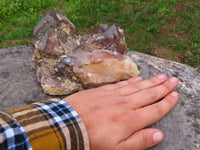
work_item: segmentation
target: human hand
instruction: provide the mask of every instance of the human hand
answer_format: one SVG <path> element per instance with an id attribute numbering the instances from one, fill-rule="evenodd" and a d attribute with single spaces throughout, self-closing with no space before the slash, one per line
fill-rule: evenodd
<path id="1" fill-rule="evenodd" d="M 153 146 L 157 144 L 163 140 L 163 134 L 160 130 L 151 128 L 144 128 L 158 121 L 164 116 L 174 107 L 177 102 L 179 98 L 178 93 L 173 91 L 178 84 L 178 79 L 174 77 L 169 79 L 164 75 L 158 75 L 148 80 L 144 80 L 140 77 L 132 78 L 128 80 L 119 82 L 115 84 L 106 85 L 98 88 L 92 89 L 87 90 L 79 92 L 67 97 L 64 100 L 72 106 L 78 113 L 82 119 L 85 125 L 88 132 L 91 150 L 141 150 L 146 149 Z M 160 101 L 158 100 L 163 99 Z"/>

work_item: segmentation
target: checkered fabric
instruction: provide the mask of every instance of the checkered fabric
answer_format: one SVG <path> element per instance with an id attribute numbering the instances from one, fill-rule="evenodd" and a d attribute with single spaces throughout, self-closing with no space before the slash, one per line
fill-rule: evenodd
<path id="1" fill-rule="evenodd" d="M 5 150 L 3 149 L 14 150 L 30 150 L 32 149 L 27 135 L 23 128 L 17 121 L 13 120 L 12 119 L 9 115 L 2 112 L 0 112 L 0 134 L 1 132 L 0 139 L 0 149 Z"/>
<path id="2" fill-rule="evenodd" d="M 52 99 L 43 103 L 35 103 L 22 108 L 10 111 L 6 113 L 1 112 L 0 125 L 0 149 L 8 149 L 25 150 L 23 149 L 32 150 L 30 149 L 37 150 L 89 150 L 89 144 L 87 132 L 85 127 L 81 119 L 74 109 L 70 105 L 65 102 L 61 100 Z"/>

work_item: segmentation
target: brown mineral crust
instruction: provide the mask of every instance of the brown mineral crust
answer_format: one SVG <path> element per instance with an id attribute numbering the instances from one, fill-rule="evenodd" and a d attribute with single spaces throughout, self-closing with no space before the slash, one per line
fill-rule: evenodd
<path id="1" fill-rule="evenodd" d="M 44 47 L 44 52 L 47 52 L 45 53 L 55 56 L 59 57 L 57 56 L 62 56 L 64 54 L 64 50 L 63 45 L 62 47 L 60 40 L 59 42 L 58 36 L 55 30 L 51 30 L 53 31 L 50 31 L 47 39 L 45 49 Z"/>
<path id="2" fill-rule="evenodd" d="M 69 54 L 73 49 L 77 48 L 77 44 L 75 32 L 75 27 L 66 17 L 62 15 L 57 13 L 49 12 L 38 24 L 34 29 L 35 42 L 35 46 L 39 51 L 43 51 L 51 55 L 56 56 L 61 56 L 64 54 Z M 65 45 L 70 45 L 69 47 Z"/>
<path id="3" fill-rule="evenodd" d="M 35 66 L 37 78 L 39 82 L 41 81 L 41 77 L 44 76 L 49 76 L 56 73 L 58 69 L 57 70 L 57 65 L 60 61 L 59 58 L 55 57 L 53 57 L 50 55 L 44 52 L 40 51 L 36 49 L 34 53 L 34 55 L 32 59 L 35 65 L 33 66 Z"/>
<path id="4" fill-rule="evenodd" d="M 80 90 L 98 86 L 109 83 L 115 82 L 137 76 L 139 72 L 135 63 L 126 55 L 128 51 L 125 42 L 123 30 L 113 25 L 109 28 L 107 24 L 101 24 L 94 29 L 92 33 L 88 35 L 78 36 L 75 33 L 75 26 L 64 16 L 60 14 L 50 12 L 42 19 L 34 29 L 35 41 L 35 47 L 36 49 L 33 58 L 33 62 L 35 63 L 36 75 L 45 93 L 52 95 L 65 95 Z"/>
<path id="5" fill-rule="evenodd" d="M 118 28 L 117 28 L 115 24 L 110 27 L 107 27 L 109 26 L 105 24 L 101 24 L 92 32 L 90 36 L 91 36 L 91 40 L 90 44 L 94 47 L 98 49 L 104 49 L 109 50 L 114 52 L 114 51 L 118 52 L 122 54 L 126 54 L 128 53 L 127 46 L 125 43 L 124 34 L 122 29 Z"/>
<path id="6" fill-rule="evenodd" d="M 78 91 L 82 89 L 82 86 L 81 85 L 76 83 L 77 82 L 72 82 L 72 81 L 64 77 L 47 76 L 43 76 L 41 80 L 41 83 L 43 90 L 46 94 L 55 95 L 64 95 L 75 92 L 76 91 Z"/>
<path id="7" fill-rule="evenodd" d="M 64 16 L 61 14 L 53 12 L 48 12 L 42 19 L 35 27 L 34 29 L 34 33 L 33 33 L 36 39 L 37 39 L 42 36 L 44 36 L 44 32 L 45 33 L 50 30 L 57 28 L 62 23 L 64 23 L 65 26 L 68 34 L 69 35 L 71 36 L 75 34 L 75 27 L 73 23 Z"/>

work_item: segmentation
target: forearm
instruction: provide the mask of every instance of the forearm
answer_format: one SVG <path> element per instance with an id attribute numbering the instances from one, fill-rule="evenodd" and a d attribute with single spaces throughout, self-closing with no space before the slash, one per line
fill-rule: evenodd
<path id="1" fill-rule="evenodd" d="M 23 108 L 10 111 L 6 113 L 1 113 L 0 128 L 1 133 L 0 134 L 0 140 L 2 149 L 14 147 L 19 147 L 19 149 L 27 149 L 32 147 L 32 149 L 52 149 L 56 150 L 65 149 L 89 149 L 89 145 L 87 133 L 84 125 L 82 121 L 78 115 L 73 109 L 70 105 L 61 100 L 51 100 L 44 103 L 35 103 L 27 106 Z M 17 134 L 18 138 L 14 138 Z"/>

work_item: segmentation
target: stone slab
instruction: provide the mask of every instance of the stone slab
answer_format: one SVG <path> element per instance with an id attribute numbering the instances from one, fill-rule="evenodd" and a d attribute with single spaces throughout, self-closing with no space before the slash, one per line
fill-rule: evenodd
<path id="1" fill-rule="evenodd" d="M 132 58 L 138 66 L 141 73 L 140 74 L 145 80 L 157 74 L 164 73 L 169 77 L 174 76 L 179 77 L 180 83 L 176 90 L 180 93 L 180 99 L 178 103 L 173 110 L 157 123 L 151 126 L 160 129 L 164 132 L 165 136 L 165 140 L 160 144 L 150 149 L 151 150 L 200 150 L 200 70 L 178 63 L 159 58 L 136 52 L 130 51 L 129 53 Z M 39 101 L 45 100 L 52 97 L 43 93 L 40 85 L 36 79 L 35 70 L 32 62 L 32 58 L 34 50 L 34 45 L 27 45 L 25 46 L 21 46 L 4 49 L 0 49 L 0 110 L 4 111 L 21 107 L 34 102 Z"/>

